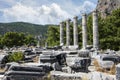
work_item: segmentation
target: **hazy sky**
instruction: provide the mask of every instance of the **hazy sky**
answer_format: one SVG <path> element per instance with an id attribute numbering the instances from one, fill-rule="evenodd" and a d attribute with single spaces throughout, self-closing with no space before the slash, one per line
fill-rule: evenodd
<path id="1" fill-rule="evenodd" d="M 68 18 L 73 18 L 75 15 L 80 16 L 81 16 L 81 13 L 88 13 L 94 10 L 97 4 L 97 0 L 0 0 L 0 22 L 18 22 L 16 21 L 23 22 L 28 22 L 38 24 L 57 24 L 63 20 L 66 20 Z"/>

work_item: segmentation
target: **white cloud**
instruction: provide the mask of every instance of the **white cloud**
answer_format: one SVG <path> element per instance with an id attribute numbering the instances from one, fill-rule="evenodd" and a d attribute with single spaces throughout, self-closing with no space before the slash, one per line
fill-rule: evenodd
<path id="1" fill-rule="evenodd" d="M 76 12 L 81 14 L 82 13 L 88 13 L 94 10 L 96 6 L 95 4 L 89 1 L 84 1 L 83 5 L 79 6 L 80 7 L 76 8 Z"/>
<path id="2" fill-rule="evenodd" d="M 73 18 L 73 16 L 77 15 L 81 16 L 79 15 L 84 12 L 89 12 L 93 10 L 96 6 L 97 5 L 92 2 L 87 0 L 85 0 L 85 1 L 80 4 L 82 5 L 77 5 L 70 0 L 69 1 L 68 3 L 68 0 L 64 0 L 63 2 L 65 3 L 57 3 L 57 2 L 55 3 L 51 2 L 51 3 L 44 5 L 46 4 L 38 5 L 38 3 L 31 0 L 26 0 L 26 2 L 25 2 L 21 0 L 21 2 L 17 2 L 17 4 L 13 5 L 12 6 L 12 7 L 4 9 L 3 11 L 2 9 L 4 21 L 7 22 L 12 22 L 21 21 L 33 23 L 40 24 L 57 24 L 63 20 L 66 20 L 68 18 Z M 11 2 L 14 2 L 16 0 L 11 0 Z M 29 1 L 30 3 L 30 6 L 28 2 Z M 33 5 L 33 2 L 35 3 Z M 47 1 L 49 0 L 44 0 Z M 31 3 L 30 1 L 32 1 Z M 36 7 L 35 5 L 36 3 Z"/>
<path id="3" fill-rule="evenodd" d="M 89 1 L 85 1 L 83 7 L 85 10 L 85 12 L 89 11 L 87 12 L 94 10 L 94 8 L 97 6 L 95 4 Z"/>
<path id="4" fill-rule="evenodd" d="M 10 8 L 4 10 L 4 17 L 6 18 L 6 22 L 7 21 L 11 20 L 11 17 L 13 21 L 22 21 L 34 23 L 41 24 L 57 23 L 61 20 L 63 20 L 71 16 L 71 15 L 66 12 L 67 11 L 62 10 L 60 6 L 54 3 L 49 6 L 43 5 L 40 7 L 32 7 L 28 6 L 30 7 L 21 4 L 19 3 L 14 6 Z"/>

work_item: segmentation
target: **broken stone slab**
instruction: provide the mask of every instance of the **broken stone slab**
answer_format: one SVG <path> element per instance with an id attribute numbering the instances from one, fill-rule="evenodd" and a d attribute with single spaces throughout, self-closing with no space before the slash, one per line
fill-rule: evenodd
<path id="1" fill-rule="evenodd" d="M 79 46 L 77 45 L 73 45 L 75 46 L 68 46 L 68 49 L 71 50 L 78 50 Z"/>
<path id="2" fill-rule="evenodd" d="M 7 57 L 9 57 L 5 54 L 0 54 L 0 68 L 6 67 L 5 66 L 5 65 L 7 61 Z"/>
<path id="3" fill-rule="evenodd" d="M 90 51 L 85 49 L 81 49 L 83 50 L 79 50 L 78 53 L 79 57 L 90 57 Z"/>
<path id="4" fill-rule="evenodd" d="M 2 80 L 46 80 L 45 77 L 47 78 L 47 77 L 45 72 L 33 72 L 19 71 L 10 71 L 6 72 Z"/>
<path id="5" fill-rule="evenodd" d="M 23 64 L 23 66 L 36 67 L 42 67 L 44 72 L 48 73 L 53 70 L 53 69 L 50 63 L 27 63 Z"/>
<path id="6" fill-rule="evenodd" d="M 120 62 L 117 66 L 116 64 L 116 80 L 120 80 Z"/>
<path id="7" fill-rule="evenodd" d="M 6 76 L 0 80 L 48 80 L 47 76 L 42 76 L 44 77 L 38 76 L 28 76 L 30 75 L 26 76 L 17 75 L 13 76 Z"/>
<path id="8" fill-rule="evenodd" d="M 64 65 L 65 61 L 66 53 L 61 51 L 54 51 L 51 53 L 47 53 L 43 54 L 45 53 L 41 54 L 40 55 L 40 62 L 43 63 L 51 63 L 52 64 L 57 62 L 61 65 Z"/>
<path id="9" fill-rule="evenodd" d="M 38 72 L 44 72 L 44 71 L 43 67 L 35 67 L 23 66 L 13 66 L 15 65 L 11 66 L 8 70 L 9 71 L 25 71 Z"/>
<path id="10" fill-rule="evenodd" d="M 74 46 L 70 45 L 68 46 L 62 46 L 63 51 L 64 50 L 68 50 L 72 51 L 80 49 L 79 48 L 79 46 L 77 45 L 72 45 Z"/>
<path id="11" fill-rule="evenodd" d="M 115 75 L 110 75 L 105 73 L 94 71 L 96 72 L 91 72 L 88 74 L 88 78 L 90 78 L 87 80 L 116 80 Z"/>
<path id="12" fill-rule="evenodd" d="M 66 57 L 78 57 L 78 52 L 76 51 L 66 51 L 67 54 Z"/>
<path id="13" fill-rule="evenodd" d="M 72 74 L 70 73 L 66 73 L 58 71 L 51 71 L 50 76 L 51 74 L 51 80 L 82 80 L 82 76 L 85 74 L 79 73 Z"/>
<path id="14" fill-rule="evenodd" d="M 14 66 L 20 65 L 16 62 L 9 62 L 11 63 L 7 63 L 5 66 L 5 71 L 7 71 L 10 67 L 11 66 L 16 65 Z"/>
<path id="15" fill-rule="evenodd" d="M 33 66 L 35 67 L 23 66 L 11 66 L 8 71 L 6 71 L 4 75 L 4 79 L 2 80 L 42 80 L 40 79 L 49 73 L 46 73 L 44 68 L 42 67 L 37 67 Z M 19 77 L 19 79 L 16 78 Z"/>
<path id="16" fill-rule="evenodd" d="M 55 72 L 56 71 L 62 71 L 62 66 L 57 62 L 55 63 L 53 63 L 52 66 Z"/>
<path id="17" fill-rule="evenodd" d="M 66 60 L 67 65 L 73 70 L 71 71 L 73 71 L 77 72 L 75 71 L 80 72 L 81 70 L 84 71 L 88 71 L 88 66 L 90 66 L 91 62 L 92 61 L 88 58 L 74 57 L 67 57 Z"/>
<path id="18" fill-rule="evenodd" d="M 3 80 L 4 75 L 1 75 L 0 73 L 0 80 Z"/>
<path id="19" fill-rule="evenodd" d="M 31 72 L 25 71 L 8 71 L 3 75 L 8 76 L 9 76 L 13 75 L 11 76 L 20 75 L 29 76 L 27 75 L 32 76 L 44 76 L 45 74 L 45 72 L 33 72 L 29 71 Z"/>
<path id="20" fill-rule="evenodd" d="M 46 54 L 42 53 L 44 54 L 40 54 L 40 62 L 45 63 L 53 63 L 57 61 L 56 56 L 54 53 L 44 53 Z"/>
<path id="21" fill-rule="evenodd" d="M 113 67 L 114 63 L 113 61 L 100 61 L 99 64 L 102 68 L 109 69 Z"/>
<path id="22" fill-rule="evenodd" d="M 106 61 L 112 61 L 116 64 L 120 62 L 120 56 L 114 55 L 110 54 L 112 55 L 110 55 L 103 57 L 103 60 Z"/>
<path id="23" fill-rule="evenodd" d="M 69 73 L 71 73 L 71 68 L 68 66 L 64 67 L 62 67 L 62 72 Z"/>

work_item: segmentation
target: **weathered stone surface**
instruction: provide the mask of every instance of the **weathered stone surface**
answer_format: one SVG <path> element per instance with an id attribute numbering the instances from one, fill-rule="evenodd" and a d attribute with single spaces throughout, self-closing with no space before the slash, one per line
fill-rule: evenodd
<path id="1" fill-rule="evenodd" d="M 98 19 L 97 12 L 95 11 L 93 11 L 93 48 L 96 50 L 100 49 L 99 48 L 99 39 L 98 26 Z"/>
<path id="2" fill-rule="evenodd" d="M 69 46 L 70 44 L 70 19 L 67 19 L 66 22 L 66 46 Z"/>
<path id="3" fill-rule="evenodd" d="M 96 10 L 97 8 L 97 11 L 101 13 L 101 15 L 103 18 L 110 14 L 111 14 L 112 11 L 118 8 L 120 8 L 120 0 L 98 0 L 98 4 Z"/>
<path id="4" fill-rule="evenodd" d="M 116 80 L 120 80 L 120 65 L 119 63 L 116 67 Z"/>
<path id="5" fill-rule="evenodd" d="M 53 66 L 52 64 L 54 71 L 62 71 L 62 69 L 61 65 L 57 62 L 55 63 L 53 63 Z"/>
<path id="6" fill-rule="evenodd" d="M 111 75 L 99 72 L 91 72 L 87 74 L 88 73 L 81 73 L 83 72 L 77 73 L 73 73 L 75 74 L 61 72 L 56 71 L 52 71 L 51 74 L 51 80 L 116 80 L 115 77 L 115 75 Z"/>
<path id="7" fill-rule="evenodd" d="M 100 66 L 103 68 L 107 69 L 108 68 L 112 68 L 114 64 L 114 62 L 110 61 L 100 61 Z"/>
<path id="8" fill-rule="evenodd" d="M 99 72 L 92 72 L 88 74 L 89 76 L 88 77 L 89 79 L 87 80 L 116 80 L 115 77 L 115 75 L 111 75 Z"/>
<path id="9" fill-rule="evenodd" d="M 2 80 L 46 80 L 44 79 L 48 73 L 46 73 L 44 67 L 37 67 L 33 66 L 35 67 L 23 66 L 11 66 L 8 71 L 6 71 L 4 75 L 4 79 Z"/>
<path id="10" fill-rule="evenodd" d="M 39 76 L 35 76 L 25 75 L 14 75 L 16 76 L 13 75 L 11 76 L 6 76 L 1 80 L 48 80 L 47 76 L 42 76 L 44 77 Z"/>
<path id="11" fill-rule="evenodd" d="M 74 19 L 73 24 L 73 31 L 74 35 L 73 36 L 74 42 L 74 46 L 78 45 L 78 22 L 77 21 L 78 17 L 76 16 L 72 19 Z"/>
<path id="12" fill-rule="evenodd" d="M 73 74 L 61 72 L 56 71 L 52 71 L 51 74 L 51 80 L 82 80 L 82 76 L 81 78 L 82 75 L 78 74 Z"/>
<path id="13" fill-rule="evenodd" d="M 86 14 L 83 14 L 82 17 L 82 43 L 83 49 L 86 49 L 87 45 L 87 19 Z"/>
<path id="14" fill-rule="evenodd" d="M 78 72 L 82 71 L 87 72 L 88 70 L 88 66 L 90 66 L 91 62 L 92 61 L 88 58 L 74 57 L 67 57 L 66 60 L 67 65 L 73 70 L 71 71 Z"/>
<path id="15" fill-rule="evenodd" d="M 63 47 L 64 41 L 64 34 L 63 30 L 64 30 L 63 26 L 63 22 L 61 22 L 60 25 L 60 45 L 62 45 Z"/>
<path id="16" fill-rule="evenodd" d="M 82 49 L 84 50 L 79 50 L 78 53 L 79 57 L 90 57 L 90 51 L 88 50 L 86 50 Z"/>

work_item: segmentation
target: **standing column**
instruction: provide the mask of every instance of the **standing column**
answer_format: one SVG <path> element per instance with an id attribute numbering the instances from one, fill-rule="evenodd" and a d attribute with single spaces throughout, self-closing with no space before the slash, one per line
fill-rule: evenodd
<path id="1" fill-rule="evenodd" d="M 82 17 L 82 43 L 83 49 L 86 49 L 87 45 L 87 19 L 86 14 L 83 14 Z"/>
<path id="2" fill-rule="evenodd" d="M 94 11 L 93 14 L 93 48 L 97 50 L 99 49 L 99 40 L 98 27 L 98 20 L 97 11 Z"/>
<path id="3" fill-rule="evenodd" d="M 74 19 L 73 23 L 73 27 L 74 37 L 73 35 L 74 42 L 74 46 L 77 45 L 78 45 L 78 22 L 77 21 L 78 17 L 76 16 L 72 19 Z"/>
<path id="4" fill-rule="evenodd" d="M 60 25 L 60 45 L 63 45 L 64 43 L 64 35 L 63 30 L 64 30 L 63 26 L 63 22 L 61 22 Z"/>
<path id="5" fill-rule="evenodd" d="M 69 18 L 66 22 L 66 46 L 69 46 L 70 44 L 70 20 Z"/>

